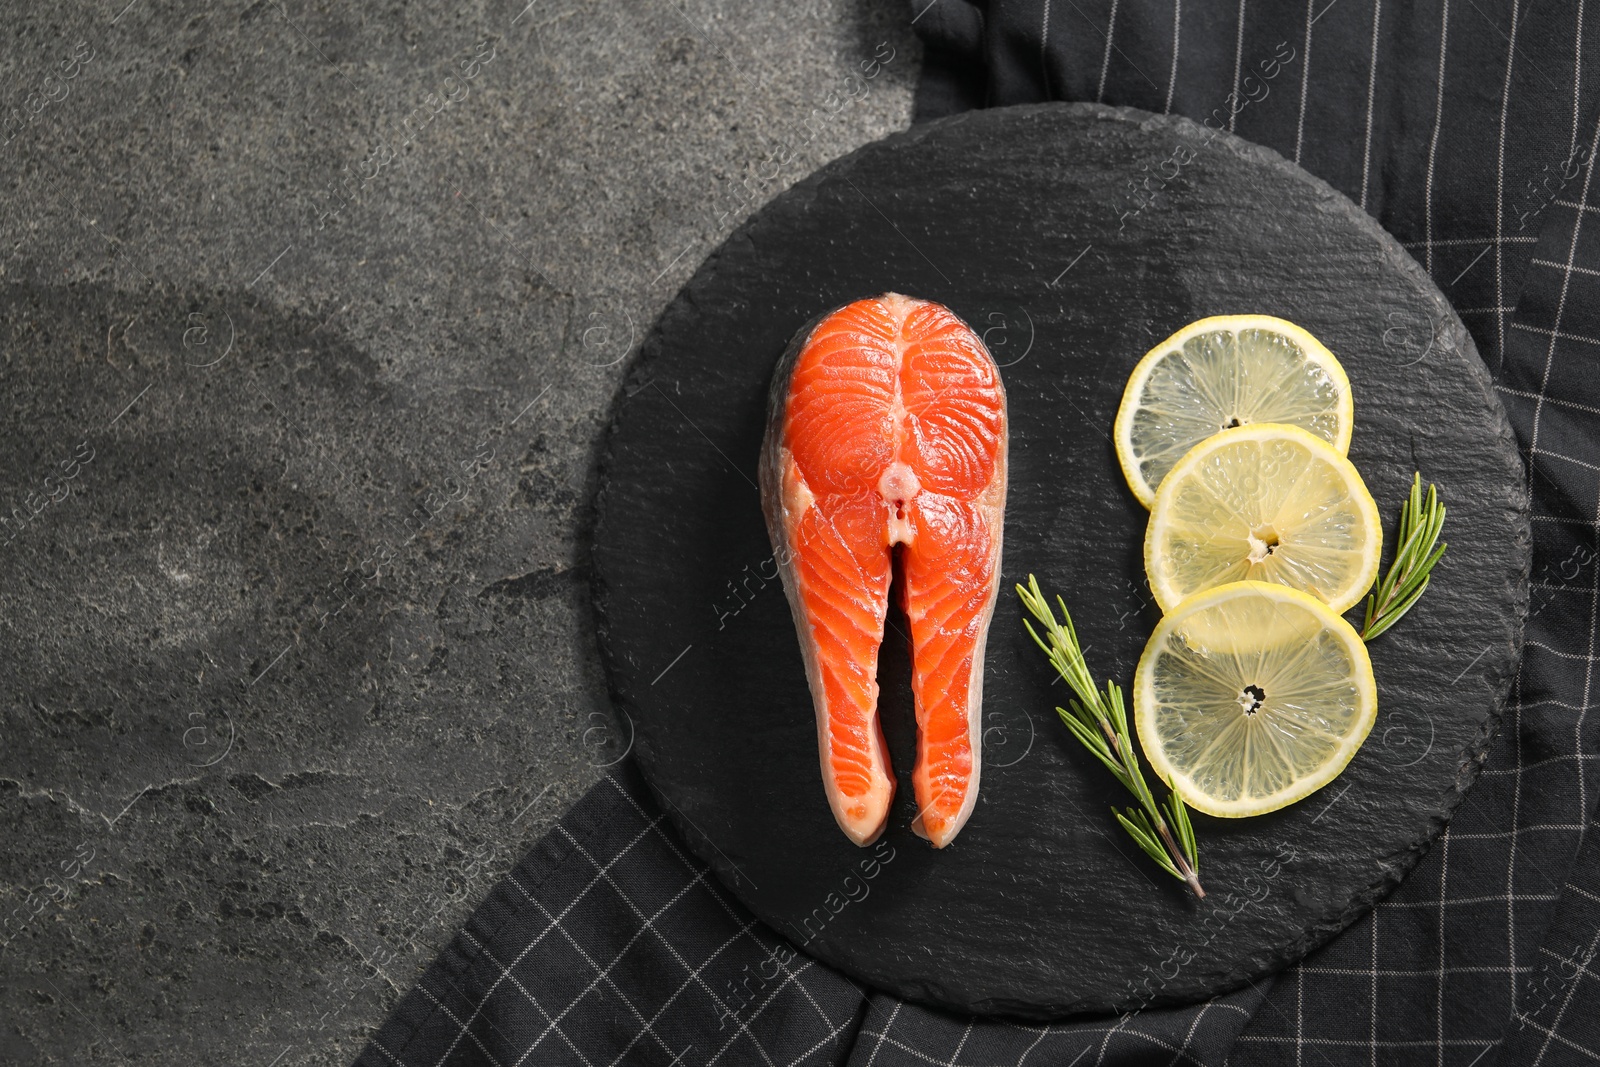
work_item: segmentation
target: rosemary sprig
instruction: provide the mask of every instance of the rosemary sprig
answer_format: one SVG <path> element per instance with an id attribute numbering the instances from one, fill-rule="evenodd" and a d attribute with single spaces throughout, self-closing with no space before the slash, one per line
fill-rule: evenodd
<path id="1" fill-rule="evenodd" d="M 1089 672 L 1070 615 L 1062 598 L 1057 597 L 1064 622 L 1058 622 L 1035 577 L 1030 574 L 1028 586 L 1016 585 L 1020 599 L 1045 630 L 1047 641 L 1024 619 L 1024 626 L 1078 698 L 1069 700 L 1071 711 L 1057 706 L 1058 715 L 1075 737 L 1091 751 L 1138 801 L 1140 807 L 1112 808 L 1113 815 L 1138 845 L 1168 873 L 1186 883 L 1199 899 L 1206 895 L 1198 877 L 1198 850 L 1186 808 L 1177 792 L 1171 792 L 1165 803 L 1156 802 L 1146 782 L 1131 739 L 1122 693 L 1116 683 L 1108 681 L 1103 691 L 1097 688 Z"/>
<path id="2" fill-rule="evenodd" d="M 1447 509 L 1439 502 L 1435 485 L 1430 484 L 1424 498 L 1420 476 L 1417 471 L 1409 496 L 1403 506 L 1397 536 L 1399 546 L 1388 572 L 1368 599 L 1361 635 L 1364 640 L 1370 641 L 1381 635 L 1409 611 L 1427 588 L 1432 569 L 1446 551 L 1447 544 L 1438 542 Z"/>

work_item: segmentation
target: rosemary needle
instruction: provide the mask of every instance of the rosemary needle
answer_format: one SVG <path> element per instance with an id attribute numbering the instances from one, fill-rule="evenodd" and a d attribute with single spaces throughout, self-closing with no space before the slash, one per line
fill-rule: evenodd
<path id="1" fill-rule="evenodd" d="M 1412 608 L 1428 586 L 1432 569 L 1445 552 L 1448 544 L 1438 542 L 1447 510 L 1438 500 L 1436 487 L 1430 483 L 1424 496 L 1420 475 L 1417 471 L 1408 497 L 1403 505 L 1397 536 L 1398 549 L 1386 575 L 1367 599 L 1362 638 L 1368 642 L 1384 633 Z"/>

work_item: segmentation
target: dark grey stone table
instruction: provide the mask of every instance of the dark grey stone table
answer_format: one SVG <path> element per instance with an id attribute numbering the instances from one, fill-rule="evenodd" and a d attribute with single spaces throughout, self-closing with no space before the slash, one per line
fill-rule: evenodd
<path id="1" fill-rule="evenodd" d="M 346 1062 L 482 894 L 626 746 L 611 732 L 593 638 L 584 549 L 596 443 L 631 347 L 695 266 L 750 210 L 831 157 L 907 124 L 918 56 L 898 2 L 805 3 L 767 10 L 716 0 L 627 5 L 551 0 L 383 10 L 271 1 L 196 8 L 166 0 L 7 7 L 0 109 L 0 663 L 0 1063 L 238 1063 L 269 1067 Z M 892 56 L 853 98 L 844 79 L 874 57 Z"/>

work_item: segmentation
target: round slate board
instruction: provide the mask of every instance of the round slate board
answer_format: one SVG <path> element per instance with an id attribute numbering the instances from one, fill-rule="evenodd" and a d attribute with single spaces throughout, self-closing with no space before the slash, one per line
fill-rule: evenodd
<path id="1" fill-rule="evenodd" d="M 638 763 L 689 845 L 750 910 L 817 958 L 875 987 L 954 1010 L 1042 1018 L 1202 999 L 1294 961 L 1341 930 L 1401 879 L 1433 841 L 1473 779 L 1515 670 L 1526 603 L 1530 538 L 1522 471 L 1511 430 L 1470 339 L 1422 270 L 1363 211 L 1275 153 L 1179 119 L 1080 104 L 978 111 L 895 135 L 831 164 L 770 203 L 713 253 L 661 317 L 619 397 L 598 501 L 593 560 L 601 644 L 617 708 L 630 720 Z M 1055 719 L 1066 694 L 1023 631 L 1012 584 L 1034 572 L 1074 610 L 1094 673 L 1126 683 L 1158 614 L 1143 583 L 1140 549 L 1147 516 L 1120 477 L 1108 435 L 1126 375 L 1146 349 L 1190 320 L 1227 312 L 1271 312 L 1305 325 L 1344 361 L 1358 413 L 1351 453 L 1392 528 L 1413 470 L 1438 483 L 1449 507 L 1448 552 L 1420 606 L 1371 649 L 1380 695 L 1378 725 L 1342 777 L 1314 796 L 1269 816 L 1230 821 L 1194 816 L 1208 898 L 1198 902 L 1133 847 L 1106 809 L 1128 799 Z M 1012 429 L 1002 591 L 988 640 L 981 802 L 953 846 L 938 852 L 910 833 L 914 731 L 904 619 L 893 609 L 880 673 L 881 711 L 900 787 L 884 839 L 856 849 L 833 824 L 820 781 L 811 698 L 758 502 L 756 468 L 769 375 L 793 333 L 821 311 L 887 289 L 944 302 L 982 333 L 1003 369 Z"/>

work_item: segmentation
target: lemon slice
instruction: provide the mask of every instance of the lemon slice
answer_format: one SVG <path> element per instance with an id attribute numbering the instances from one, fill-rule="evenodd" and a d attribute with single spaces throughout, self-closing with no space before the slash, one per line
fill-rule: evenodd
<path id="1" fill-rule="evenodd" d="M 1341 454 L 1347 452 L 1353 427 L 1353 406 L 1348 377 L 1333 354 L 1305 330 L 1288 321 L 1260 314 L 1209 317 L 1188 325 L 1152 349 L 1137 364 L 1126 386 L 1115 423 L 1115 444 L 1119 463 L 1133 493 L 1148 508 L 1162 479 L 1194 445 L 1225 428 L 1258 423 L 1295 424 L 1329 443 Z"/>
<path id="2" fill-rule="evenodd" d="M 1223 431 L 1201 442 L 1182 458 L 1163 481 L 1152 506 L 1144 547 L 1145 565 L 1153 595 L 1164 612 L 1192 594 L 1227 583 L 1244 580 L 1268 581 L 1311 593 L 1340 614 L 1360 601 L 1377 576 L 1382 538 L 1378 509 L 1355 467 L 1330 446 L 1299 427 L 1261 423 Z"/>
<path id="3" fill-rule="evenodd" d="M 1213 816 L 1232 818 L 1263 814 L 1292 804 L 1327 784 L 1343 770 L 1374 726 L 1377 703 L 1376 687 L 1366 646 L 1353 627 L 1316 598 L 1279 585 L 1248 580 L 1217 587 L 1185 600 L 1159 622 L 1140 659 L 1132 693 L 1139 741 L 1154 770 L 1192 807 Z"/>

